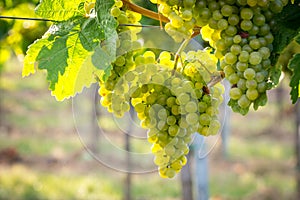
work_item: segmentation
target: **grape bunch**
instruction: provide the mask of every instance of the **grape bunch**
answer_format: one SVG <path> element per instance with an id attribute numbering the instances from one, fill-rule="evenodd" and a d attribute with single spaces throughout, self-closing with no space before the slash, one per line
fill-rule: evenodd
<path id="1" fill-rule="evenodd" d="M 178 66 L 177 71 L 171 70 L 174 66 L 174 60 L 171 60 L 171 55 L 167 52 L 162 52 L 159 57 L 159 65 L 149 64 L 140 67 L 144 70 L 139 70 L 137 82 L 134 84 L 137 88 L 133 94 L 131 102 L 135 109 L 141 122 L 141 126 L 148 129 L 148 141 L 153 144 L 152 151 L 155 156 L 154 162 L 158 166 L 159 174 L 163 177 L 173 178 L 186 163 L 186 156 L 189 151 L 189 144 L 192 138 L 192 134 L 196 132 L 206 136 L 211 135 L 215 135 L 219 130 L 220 124 L 217 118 L 218 108 L 222 100 L 222 87 L 220 84 L 208 90 L 206 81 L 210 81 L 210 73 L 195 59 L 200 57 L 201 51 L 197 52 L 191 51 L 181 57 L 189 64 Z M 148 76 L 145 80 L 145 74 Z M 145 59 L 148 56 L 144 55 Z"/>
<path id="2" fill-rule="evenodd" d="M 117 51 L 117 56 L 116 60 L 112 64 L 112 69 L 108 78 L 104 81 L 100 81 L 100 88 L 99 93 L 101 97 L 101 105 L 105 107 L 117 117 L 122 117 L 125 112 L 129 111 L 130 107 L 129 100 L 123 94 L 127 93 L 129 88 L 126 84 L 121 85 L 122 79 L 125 73 L 131 70 L 135 69 L 136 64 L 138 64 L 138 58 L 134 59 L 134 55 L 138 53 L 141 46 L 137 39 L 137 35 L 142 29 L 138 27 L 118 26 L 118 39 L 116 43 Z M 124 24 L 128 23 L 131 24 L 140 25 L 141 15 L 135 12 L 129 10 L 123 9 L 123 2 L 120 0 L 116 0 L 114 5 L 111 9 L 111 15 L 116 18 L 117 22 L 120 24 Z M 114 101 L 114 104 L 111 103 Z"/>
<path id="3" fill-rule="evenodd" d="M 271 72 L 272 70 L 270 57 L 273 49 L 272 45 L 274 38 L 272 31 L 274 24 L 273 15 L 281 11 L 283 7 L 288 2 L 284 2 L 280 1 L 238 1 L 234 4 L 227 4 L 221 7 L 220 13 L 224 16 L 218 21 L 216 17 L 212 18 L 218 22 L 216 27 L 210 22 L 202 31 L 204 32 L 210 29 L 216 29 L 220 32 L 218 40 L 209 39 L 216 50 L 215 55 L 221 59 L 221 67 L 224 71 L 226 77 L 232 86 L 229 94 L 231 99 L 229 103 L 233 110 L 246 115 L 252 102 L 255 109 L 265 104 L 267 99 L 266 91 L 272 88 L 274 84 L 272 81 L 273 78 Z"/>
<path id="4" fill-rule="evenodd" d="M 213 77 L 221 75 L 216 71 L 216 67 L 217 60 L 207 51 L 190 51 L 186 53 L 181 52 L 181 55 L 173 55 L 172 53 L 165 51 L 160 52 L 149 49 L 143 49 L 137 41 L 137 34 L 141 28 L 135 27 L 119 26 L 118 30 L 119 34 L 119 38 L 117 44 L 117 58 L 112 64 L 111 72 L 106 81 L 101 81 L 100 86 L 99 93 L 101 97 L 101 104 L 116 116 L 121 118 L 130 108 L 130 103 L 134 108 L 140 121 L 141 127 L 148 129 L 147 136 L 148 140 L 152 145 L 151 150 L 155 156 L 154 163 L 158 166 L 158 170 L 161 177 L 170 178 L 175 176 L 187 162 L 186 156 L 189 152 L 189 144 L 192 139 L 192 134 L 197 132 L 205 136 L 217 134 L 221 125 L 218 119 L 218 108 L 223 99 L 222 97 L 223 89 L 221 84 L 216 84 L 208 85 Z M 117 19 L 120 24 L 138 24 L 140 19 L 139 15 L 127 10 L 123 7 L 122 2 L 117 0 L 114 7 L 111 10 L 111 14 Z"/>
<path id="5" fill-rule="evenodd" d="M 108 109 L 116 115 L 118 110 L 124 113 L 129 110 L 129 103 L 132 104 L 140 121 L 141 127 L 148 129 L 147 135 L 149 142 L 153 144 L 151 149 L 155 157 L 154 162 L 158 167 L 159 173 L 161 177 L 170 178 L 174 177 L 186 163 L 186 156 L 189 152 L 189 144 L 192 139 L 192 134 L 196 132 L 206 136 L 210 135 L 214 135 L 219 131 L 220 123 L 218 120 L 218 108 L 223 99 L 222 96 L 223 89 L 221 84 L 217 84 L 210 88 L 207 87 L 207 82 L 211 81 L 211 70 L 214 69 L 215 62 L 207 59 L 208 53 L 200 51 L 196 52 L 192 51 L 182 55 L 183 63 L 178 63 L 176 70 L 173 69 L 175 64 L 174 57 L 168 52 L 162 51 L 157 60 L 154 51 L 147 50 L 142 54 L 137 53 L 134 58 L 135 67 L 121 75 L 108 95 L 107 87 L 101 87 L 99 91 L 102 98 L 102 105 L 108 99 L 109 104 Z M 206 57 L 207 62 L 201 63 L 197 60 L 201 57 Z"/>
<path id="6" fill-rule="evenodd" d="M 260 1 L 256 0 L 150 0 L 154 3 L 159 4 L 159 12 L 169 18 L 170 22 L 166 24 L 165 29 L 175 40 L 180 42 L 184 39 L 192 36 L 194 30 L 201 27 L 201 34 L 203 39 L 209 42 L 210 46 L 215 49 L 214 55 L 221 61 L 220 65 L 225 74 L 226 79 L 228 79 L 232 86 L 230 93 L 231 99 L 229 103 L 233 110 L 243 114 L 247 113 L 252 103 L 255 109 L 265 104 L 267 99 L 266 91 L 272 88 L 277 81 L 278 77 L 273 77 L 270 57 L 272 53 L 274 37 L 272 31 L 276 24 L 274 19 L 274 15 L 281 12 L 283 8 L 288 2 L 288 0 L 264 0 Z"/>
<path id="7" fill-rule="evenodd" d="M 158 11 L 163 15 L 169 18 L 170 22 L 166 23 L 165 28 L 166 32 L 177 42 L 181 42 L 183 40 L 188 38 L 192 35 L 193 31 L 197 24 L 197 22 L 195 14 L 197 13 L 196 0 L 150 0 L 152 3 L 159 4 Z"/>

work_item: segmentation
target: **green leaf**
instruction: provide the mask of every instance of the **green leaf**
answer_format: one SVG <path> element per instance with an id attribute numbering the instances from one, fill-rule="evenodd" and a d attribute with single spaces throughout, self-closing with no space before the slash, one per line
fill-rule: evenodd
<path id="1" fill-rule="evenodd" d="M 289 3 L 288 5 L 284 7 L 281 13 L 277 14 L 274 18 L 276 22 L 276 26 L 274 32 L 273 52 L 271 58 L 271 62 L 274 67 L 277 62 L 278 58 L 280 54 L 290 43 L 299 32 L 300 28 L 300 6 L 297 5 L 300 3 L 300 0 L 296 0 L 295 2 L 296 4 Z"/>
<path id="2" fill-rule="evenodd" d="M 268 89 L 270 89 L 275 86 L 278 85 L 282 71 L 282 67 L 281 65 L 277 65 L 275 66 L 270 68 L 270 78 L 272 86 Z"/>
<path id="3" fill-rule="evenodd" d="M 81 92 L 84 87 L 88 87 L 95 81 L 94 74 L 100 74 L 99 69 L 92 65 L 91 58 L 93 52 L 97 45 L 99 47 L 100 42 L 104 37 L 99 30 L 99 26 L 97 26 L 96 19 L 87 19 L 83 18 L 81 19 L 71 19 L 67 21 L 54 24 L 47 32 L 42 39 L 38 40 L 33 44 L 30 47 L 25 58 L 23 72 L 23 76 L 29 75 L 30 73 L 34 73 L 34 65 L 36 61 L 38 64 L 38 69 L 43 69 L 47 70 L 47 79 L 50 84 L 49 89 L 52 90 L 52 93 L 59 101 L 75 95 L 76 93 Z"/>
<path id="4" fill-rule="evenodd" d="M 41 17 L 57 21 L 65 21 L 77 16 L 84 16 L 85 14 L 83 8 L 79 6 L 82 2 L 85 2 L 85 0 L 73 0 L 69 1 L 65 0 L 41 0 L 40 4 L 37 6 L 36 10 L 36 14 L 40 16 Z"/>
<path id="5" fill-rule="evenodd" d="M 38 55 L 36 59 L 37 62 L 39 62 L 38 68 L 41 69 L 45 69 L 48 71 L 47 75 L 47 79 L 50 83 L 49 89 L 53 90 L 55 89 L 55 85 L 58 81 L 58 78 L 59 74 L 63 75 L 68 64 L 67 61 L 68 54 L 67 41 L 68 37 L 64 37 L 62 38 L 57 40 L 51 41 L 52 40 L 48 41 L 50 43 L 45 46 L 43 46 Z"/>
<path id="6" fill-rule="evenodd" d="M 81 12 L 83 0 L 67 1 L 55 1 L 43 0 L 37 9 L 37 13 L 44 17 L 61 21 L 51 26 L 47 33 L 44 34 L 43 38 L 31 45 L 27 52 L 24 63 L 23 77 L 35 72 L 35 63 L 37 63 L 37 68 L 47 70 L 47 79 L 50 83 L 49 88 L 58 101 L 71 97 L 80 92 L 84 87 L 88 87 L 96 81 L 95 77 L 100 77 L 105 81 L 110 73 L 112 67 L 111 64 L 116 58 L 116 42 L 118 38 L 116 30 L 117 26 L 117 22 L 110 14 L 110 8 L 114 5 L 114 1 L 106 1 L 100 0 L 96 2 L 96 6 L 97 16 L 91 16 L 87 19 Z"/>
<path id="7" fill-rule="evenodd" d="M 118 24 L 114 17 L 111 16 L 110 11 L 113 6 L 115 2 L 114 0 L 96 0 L 96 7 L 95 7 L 97 15 L 97 18 L 101 27 L 102 27 L 105 35 L 105 39 L 111 38 L 112 37 L 116 37 L 114 36 L 117 35 L 116 27 L 117 29 Z"/>
<path id="8" fill-rule="evenodd" d="M 81 43 L 83 44 L 84 48 L 90 51 L 94 51 L 94 50 L 100 43 L 105 37 L 104 33 L 98 22 L 95 18 L 90 18 L 83 23 L 81 27 L 82 30 L 80 36 Z"/>
<path id="9" fill-rule="evenodd" d="M 106 81 L 110 74 L 110 72 L 112 68 L 111 64 L 116 58 L 117 41 L 118 37 L 117 31 L 116 31 L 118 24 L 114 17 L 111 16 L 110 11 L 113 6 L 115 2 L 114 0 L 96 0 L 96 5 L 95 7 L 98 21 L 103 30 L 105 40 L 102 45 L 101 47 L 97 47 L 93 56 L 92 59 L 93 64 L 98 68 L 104 70 L 104 74 L 100 77 L 102 81 Z"/>
<path id="10" fill-rule="evenodd" d="M 299 92 L 300 76 L 300 54 L 295 54 L 288 64 L 288 68 L 293 72 L 293 74 L 291 78 L 290 85 L 291 89 L 290 96 L 291 94 L 292 103 L 296 103 L 299 96 Z"/>
<path id="11" fill-rule="evenodd" d="M 115 60 L 115 56 L 113 56 L 107 53 L 102 47 L 98 46 L 95 50 L 95 52 L 92 57 L 92 61 L 93 65 L 97 67 L 98 69 L 102 69 L 104 72 L 105 73 L 101 76 L 100 77 L 101 81 L 106 81 L 110 74 L 112 67 L 111 63 Z"/>
<path id="12" fill-rule="evenodd" d="M 254 102 L 253 106 L 254 110 L 256 110 L 260 107 L 258 106 L 265 106 L 267 103 L 268 99 L 266 93 L 262 93 L 264 94 L 260 94 L 260 95 Z"/>
<path id="13" fill-rule="evenodd" d="M 44 46 L 48 44 L 48 42 L 47 38 L 43 38 L 38 40 L 37 40 L 32 44 L 30 45 L 28 50 L 24 59 L 24 64 L 22 73 L 22 77 L 28 76 L 35 73 L 35 66 L 36 60 L 38 56 L 40 51 Z"/>

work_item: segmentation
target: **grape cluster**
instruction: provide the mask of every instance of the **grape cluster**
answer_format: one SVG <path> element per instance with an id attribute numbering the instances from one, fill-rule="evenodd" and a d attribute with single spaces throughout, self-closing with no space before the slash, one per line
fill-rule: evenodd
<path id="1" fill-rule="evenodd" d="M 126 84 L 122 85 L 122 78 L 127 71 L 133 70 L 138 62 L 138 58 L 134 59 L 134 55 L 138 53 L 141 45 L 137 40 L 137 34 L 141 31 L 140 27 L 119 26 L 118 29 L 119 37 L 116 44 L 118 57 L 112 64 L 112 69 L 108 78 L 104 81 L 100 81 L 100 88 L 99 93 L 101 97 L 101 105 L 105 107 L 117 117 L 122 117 L 125 112 L 129 111 L 130 105 L 128 99 L 124 96 L 128 91 L 128 85 L 126 88 Z M 131 24 L 140 25 L 141 15 L 137 13 L 122 8 L 124 3 L 120 0 L 116 0 L 114 5 L 111 9 L 111 15 L 116 18 L 119 24 Z"/>
<path id="2" fill-rule="evenodd" d="M 195 52 L 191 51 L 187 54 L 182 56 L 188 64 L 182 66 L 178 66 L 177 71 L 173 71 L 175 61 L 171 59 L 171 54 L 168 52 L 161 52 L 158 63 L 155 63 L 155 54 L 150 51 L 146 51 L 142 57 L 144 60 L 143 64 L 138 66 L 134 71 L 129 71 L 125 76 L 130 85 L 129 94 L 133 105 L 141 122 L 142 127 L 148 129 L 148 142 L 153 143 L 152 150 L 155 156 L 154 164 L 158 165 L 160 176 L 165 177 L 172 178 L 179 172 L 186 162 L 186 156 L 189 151 L 189 144 L 193 133 L 198 132 L 203 135 L 215 135 L 219 130 L 220 124 L 217 118 L 218 108 L 222 100 L 222 87 L 220 84 L 210 89 L 205 89 L 208 81 L 210 80 L 210 72 L 201 65 L 197 60 L 202 52 Z"/>
<path id="3" fill-rule="evenodd" d="M 169 18 L 170 22 L 169 22 L 165 25 L 165 29 L 168 34 L 177 42 L 181 42 L 182 40 L 190 37 L 197 23 L 195 13 L 197 13 L 197 11 L 196 0 L 150 0 L 152 3 L 159 4 L 159 8 L 158 9 L 160 13 Z"/>
<path id="4" fill-rule="evenodd" d="M 219 39 L 207 38 L 216 50 L 215 56 L 222 60 L 221 67 L 225 71 L 225 76 L 232 85 L 230 92 L 230 100 L 229 104 L 234 110 L 243 114 L 247 113 L 251 104 L 254 103 L 254 109 L 261 105 L 265 105 L 267 97 L 265 92 L 272 88 L 273 84 L 271 80 L 271 63 L 270 56 L 273 48 L 272 44 L 274 39 L 273 35 L 271 31 L 274 24 L 273 15 L 281 11 L 286 2 L 278 1 L 238 1 L 219 6 L 220 10 L 213 11 L 212 20 L 201 32 L 211 29 L 216 29 L 219 33 Z M 222 15 L 221 19 L 217 18 L 217 11 Z"/>
<path id="5" fill-rule="evenodd" d="M 222 96 L 223 89 L 220 83 L 209 89 L 207 85 L 211 78 L 211 74 L 210 69 L 214 69 L 215 62 L 207 59 L 208 53 L 200 51 L 196 52 L 191 51 L 182 55 L 183 63 L 179 63 L 176 70 L 173 69 L 175 64 L 174 57 L 170 53 L 165 51 L 161 52 L 157 60 L 154 52 L 149 50 L 141 54 L 136 54 L 133 59 L 136 66 L 128 70 L 120 76 L 117 82 L 113 82 L 114 86 L 110 92 L 107 87 L 101 87 L 99 91 L 102 98 L 102 106 L 105 101 L 109 102 L 108 110 L 112 112 L 117 116 L 126 112 L 129 108 L 129 102 L 132 104 L 141 122 L 141 127 L 148 129 L 148 141 L 153 144 L 151 149 L 155 157 L 154 162 L 158 167 L 160 176 L 171 178 L 177 174 L 186 163 L 186 156 L 189 151 L 189 143 L 191 142 L 193 133 L 197 132 L 203 135 L 214 135 L 219 131 L 220 125 L 217 117 L 219 104 L 223 101 Z M 202 66 L 203 63 L 199 63 L 198 58 L 206 56 L 206 61 L 207 68 Z"/>
<path id="6" fill-rule="evenodd" d="M 110 75 L 106 81 L 101 81 L 100 86 L 99 93 L 101 97 L 101 104 L 116 116 L 121 118 L 130 108 L 130 103 L 134 108 L 140 121 L 141 127 L 148 129 L 147 136 L 149 142 L 152 143 L 152 151 L 155 156 L 154 162 L 158 167 L 159 173 L 162 177 L 171 178 L 175 176 L 187 162 L 186 156 L 189 152 L 189 144 L 192 139 L 192 134 L 197 132 L 205 136 L 214 135 L 219 131 L 220 123 L 218 120 L 218 108 L 223 99 L 222 97 L 223 89 L 221 84 L 213 84 L 210 88 L 208 84 L 214 76 L 219 76 L 216 70 L 216 66 L 217 60 L 207 51 L 190 51 L 187 53 L 182 52 L 180 58 L 166 51 L 155 54 L 151 49 L 143 49 L 137 41 L 137 34 L 141 28 L 135 27 L 119 26 L 118 30 L 119 34 L 119 39 L 117 43 L 117 59 L 112 63 L 112 67 Z M 140 16 L 133 12 L 123 9 L 122 1 L 116 0 L 115 5 L 111 10 L 111 15 L 115 17 L 120 24 L 139 24 Z"/>
<path id="7" fill-rule="evenodd" d="M 168 33 L 177 41 L 190 37 L 195 29 L 201 27 L 201 34 L 203 39 L 209 42 L 210 46 L 215 49 L 214 55 L 221 61 L 221 69 L 225 72 L 225 76 L 233 86 L 230 92 L 231 99 L 229 103 L 233 110 L 246 115 L 252 102 L 255 109 L 266 103 L 266 91 L 270 89 L 274 86 L 272 80 L 270 56 L 273 48 L 272 44 L 274 39 L 272 32 L 272 28 L 276 25 L 274 19 L 274 15 L 281 12 L 283 8 L 288 2 L 288 0 L 264 0 L 260 1 L 256 0 L 150 0 L 154 3 L 159 4 L 159 12 L 169 18 L 170 22 L 166 24 L 165 28 Z"/>

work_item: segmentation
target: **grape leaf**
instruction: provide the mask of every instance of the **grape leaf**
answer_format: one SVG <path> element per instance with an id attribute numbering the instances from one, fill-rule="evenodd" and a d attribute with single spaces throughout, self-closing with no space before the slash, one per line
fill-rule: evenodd
<path id="1" fill-rule="evenodd" d="M 48 43 L 47 38 L 37 39 L 33 44 L 30 45 L 28 51 L 27 49 L 26 55 L 24 59 L 23 66 L 22 77 L 25 77 L 35 73 L 35 63 L 39 53 L 41 49 L 44 46 Z"/>
<path id="2" fill-rule="evenodd" d="M 65 21 L 77 16 L 84 16 L 85 12 L 82 7 L 78 6 L 82 3 L 86 1 L 84 0 L 74 0 L 70 1 L 64 0 L 42 0 L 36 9 L 36 14 L 40 16 L 41 17 L 57 21 Z"/>
<path id="3" fill-rule="evenodd" d="M 103 29 L 105 41 L 103 42 L 101 47 L 95 48 L 95 52 L 93 56 L 92 57 L 92 61 L 95 66 L 100 69 L 104 70 L 104 74 L 100 77 L 102 81 L 106 81 L 110 74 L 112 67 L 111 63 L 116 59 L 117 40 L 118 38 L 117 31 L 116 31 L 118 24 L 114 17 L 111 16 L 110 11 L 110 10 L 114 4 L 114 0 L 96 0 L 96 7 L 95 7 L 97 15 L 97 18 L 100 25 Z"/>
<path id="4" fill-rule="evenodd" d="M 117 36 L 116 28 L 118 24 L 114 17 L 111 16 L 110 11 L 115 2 L 114 0 L 96 0 L 96 5 L 95 7 L 97 15 L 98 23 L 99 21 L 100 25 L 103 29 L 105 35 L 105 39 L 112 38 L 110 37 L 115 37 L 116 34 Z"/>
<path id="5" fill-rule="evenodd" d="M 114 0 L 96 0 L 96 8 L 95 6 L 98 21 L 104 32 L 104 36 L 106 41 L 105 50 L 110 56 L 115 57 L 116 53 L 116 45 L 118 37 L 116 29 L 117 29 L 118 24 L 114 17 L 111 16 L 110 11 L 115 2 Z"/>
<path id="6" fill-rule="evenodd" d="M 72 5 L 66 1 L 42 1 L 36 11 L 45 17 L 49 17 L 52 19 L 57 19 L 54 17 L 62 16 L 64 21 L 54 23 L 44 35 L 42 38 L 34 42 L 29 48 L 24 60 L 23 76 L 27 76 L 35 72 L 35 63 L 37 63 L 37 68 L 47 70 L 47 79 L 50 83 L 49 88 L 58 101 L 73 96 L 77 93 L 81 92 L 84 87 L 88 87 L 96 81 L 95 77 L 105 77 L 110 73 L 111 67 L 110 63 L 115 59 L 117 33 L 116 31 L 117 23 L 115 19 L 110 16 L 110 6 L 114 6 L 114 1 L 97 1 L 98 14 L 102 14 L 88 18 L 76 11 L 82 7 L 82 1 L 75 0 Z M 47 8 L 51 11 L 51 6 L 54 7 L 52 11 L 48 13 L 44 10 Z M 61 9 L 61 13 L 57 12 Z M 75 6 L 76 3 L 80 5 Z"/>
<path id="7" fill-rule="evenodd" d="M 278 59 L 280 55 L 284 50 L 291 42 L 298 33 L 300 29 L 300 23 L 299 25 L 300 15 L 300 7 L 296 5 L 300 4 L 300 0 L 296 0 L 295 3 L 297 4 L 292 4 L 290 1 L 287 6 L 284 7 L 281 13 L 277 14 L 274 18 L 276 22 L 276 26 L 274 30 L 273 29 L 274 35 L 273 49 L 270 59 L 271 57 L 271 63 L 273 67 L 270 70 L 270 76 L 273 87 L 274 86 L 278 84 L 281 73 L 282 67 L 280 64 L 277 64 Z"/>
<path id="8" fill-rule="evenodd" d="M 300 76 L 300 54 L 295 54 L 288 64 L 288 68 L 293 72 L 293 74 L 291 78 L 290 85 L 291 89 L 290 96 L 291 94 L 292 103 L 296 103 L 299 96 L 299 92 Z"/>
<path id="9" fill-rule="evenodd" d="M 300 28 L 300 22 L 299 24 L 300 16 L 300 7 L 290 3 L 286 6 L 285 6 L 281 13 L 280 13 L 274 18 L 276 21 L 276 26 L 274 31 L 274 38 L 273 47 L 274 47 L 273 51 L 275 55 L 273 53 L 273 57 L 272 63 L 275 64 L 277 60 L 278 56 L 294 38 L 298 33 Z M 300 3 L 300 0 L 297 0 L 296 3 Z"/>
<path id="10" fill-rule="evenodd" d="M 265 106 L 267 103 L 268 99 L 266 93 L 262 93 L 264 94 L 260 94 L 260 95 L 254 102 L 253 106 L 254 110 L 256 110 L 260 107 L 258 106 Z"/>
<path id="11" fill-rule="evenodd" d="M 95 49 L 95 53 L 92 56 L 92 62 L 97 68 L 105 70 L 104 71 L 104 73 L 101 77 L 100 75 L 100 80 L 104 82 L 105 82 L 110 75 L 110 74 L 112 67 L 111 63 L 115 60 L 115 57 L 110 55 L 104 50 L 103 50 L 100 46 Z"/>

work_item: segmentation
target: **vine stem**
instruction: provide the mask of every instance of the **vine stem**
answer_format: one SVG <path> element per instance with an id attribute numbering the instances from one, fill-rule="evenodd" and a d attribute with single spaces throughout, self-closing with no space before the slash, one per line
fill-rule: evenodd
<path id="1" fill-rule="evenodd" d="M 178 61 L 180 57 L 181 54 L 191 40 L 193 38 L 200 34 L 200 30 L 202 29 L 198 28 L 200 29 L 195 29 L 191 36 L 191 37 L 188 38 L 183 41 L 183 42 L 177 51 L 175 55 L 175 58 L 174 69 L 178 68 L 177 67 Z"/>
<path id="2" fill-rule="evenodd" d="M 141 14 L 145 16 L 156 20 L 159 21 L 167 23 L 169 22 L 169 19 L 166 17 L 160 14 L 144 8 L 137 5 L 133 3 L 128 0 L 122 0 L 123 4 L 129 8 L 130 10 Z"/>
<path id="3" fill-rule="evenodd" d="M 208 83 L 207 85 L 209 88 L 212 87 L 223 80 L 225 77 L 225 73 L 223 71 L 219 71 L 219 74 L 214 76 L 212 76 L 212 78 Z"/>
<path id="4" fill-rule="evenodd" d="M 191 37 L 186 39 L 182 42 L 182 43 L 178 50 L 177 51 L 175 55 L 175 59 L 174 68 L 176 70 L 178 62 L 179 59 L 181 54 L 184 50 L 188 44 L 190 42 L 192 38 Z"/>

